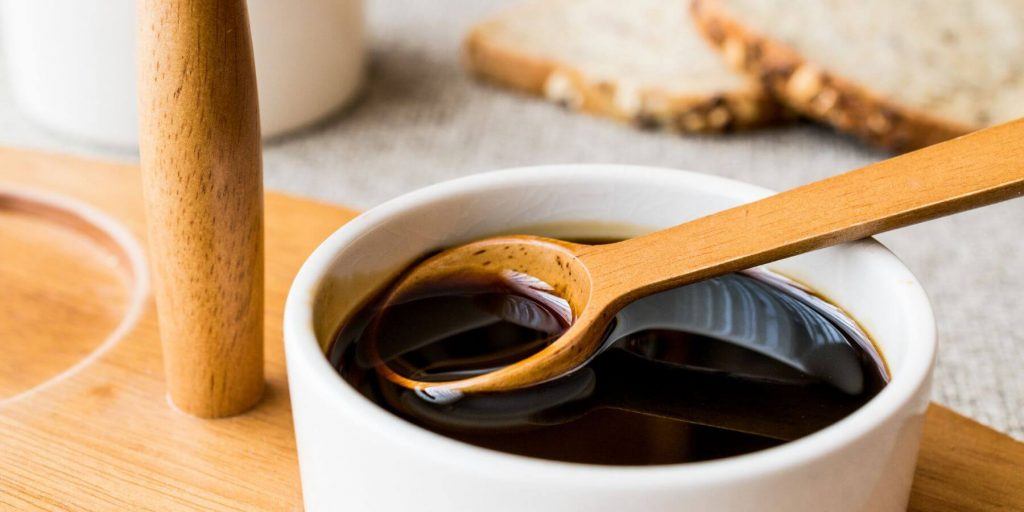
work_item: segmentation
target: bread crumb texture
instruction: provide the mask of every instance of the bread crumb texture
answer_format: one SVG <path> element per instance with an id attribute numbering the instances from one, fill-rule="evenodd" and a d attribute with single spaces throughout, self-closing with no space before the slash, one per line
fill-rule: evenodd
<path id="1" fill-rule="evenodd" d="M 694 0 L 693 12 L 700 30 L 734 68 L 758 77 L 778 98 L 797 111 L 884 146 L 909 150 L 1024 116 L 1024 0 L 756 0 Z"/>
<path id="2" fill-rule="evenodd" d="M 689 15 L 686 2 L 678 0 L 642 0 L 627 2 L 611 0 L 546 0 L 517 5 L 474 27 L 464 43 L 467 64 L 476 74 L 491 81 L 545 97 L 568 108 L 606 116 L 650 128 L 663 128 L 685 132 L 718 132 L 761 125 L 780 118 L 781 110 L 758 80 L 733 70 L 698 32 Z"/>

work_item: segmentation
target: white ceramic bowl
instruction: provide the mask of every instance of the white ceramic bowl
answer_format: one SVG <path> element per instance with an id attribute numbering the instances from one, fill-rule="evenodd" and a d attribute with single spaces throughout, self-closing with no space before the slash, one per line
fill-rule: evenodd
<path id="1" fill-rule="evenodd" d="M 573 464 L 520 457 L 460 443 L 409 424 L 373 404 L 348 385 L 328 363 L 323 353 L 335 330 L 348 314 L 406 264 L 430 250 L 504 232 L 567 236 L 630 236 L 675 224 L 770 194 L 767 190 L 726 179 L 680 171 L 625 166 L 561 165 L 487 173 L 431 186 L 380 205 L 340 228 L 312 254 L 294 281 L 285 310 L 286 353 L 304 497 L 308 510 L 442 510 L 619 511 L 623 510 L 896 511 L 907 506 L 937 346 L 933 318 L 927 298 L 912 274 L 882 244 L 868 240 L 819 251 L 768 265 L 773 269 L 809 284 L 852 313 L 873 336 L 890 365 L 894 379 L 878 396 L 847 418 L 815 434 L 772 449 L 716 461 L 649 467 L 619 467 Z"/>
<path id="2" fill-rule="evenodd" d="M 6 52 L 7 72 L 5 78 L 10 81 L 13 96 L 23 112 L 45 127 L 80 139 L 112 146 L 134 147 L 138 140 L 135 39 L 137 0 L 1 0 L 0 5 L 0 39 Z M 300 3 L 280 0 L 248 0 L 248 6 L 258 86 L 262 135 L 269 138 L 306 126 L 341 108 L 355 95 L 362 80 L 364 57 L 362 0 L 304 0 Z"/>

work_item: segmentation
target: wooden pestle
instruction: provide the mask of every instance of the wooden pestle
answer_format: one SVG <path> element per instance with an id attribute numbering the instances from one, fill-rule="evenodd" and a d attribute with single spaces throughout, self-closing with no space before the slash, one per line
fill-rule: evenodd
<path id="1" fill-rule="evenodd" d="M 168 392 L 173 404 L 187 413 L 202 417 L 225 417 L 246 411 L 260 399 L 263 391 L 263 208 L 261 146 L 254 64 L 245 0 L 143 0 L 139 5 L 139 64 L 140 152 L 149 243 Z"/>

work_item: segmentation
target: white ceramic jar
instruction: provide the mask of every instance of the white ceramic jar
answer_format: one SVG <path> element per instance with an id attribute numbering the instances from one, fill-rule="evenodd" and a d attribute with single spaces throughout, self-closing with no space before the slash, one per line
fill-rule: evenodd
<path id="1" fill-rule="evenodd" d="M 440 184 L 386 202 L 340 228 L 310 256 L 293 283 L 284 314 L 285 348 L 306 510 L 394 511 L 398 510 L 585 511 L 898 511 L 907 506 L 928 398 L 936 348 L 934 322 L 929 302 L 913 275 L 882 245 L 869 239 L 779 261 L 767 267 L 812 286 L 851 313 L 872 336 L 889 363 L 893 381 L 873 399 L 846 418 L 810 436 L 760 452 L 713 461 L 649 467 L 596 466 L 526 458 L 464 444 L 417 427 L 378 407 L 346 384 L 323 355 L 340 323 L 401 269 L 427 251 L 501 233 L 523 233 L 562 237 L 627 237 L 662 228 L 771 194 L 767 190 L 721 178 L 679 171 L 626 166 L 562 165 L 487 173 Z"/>
<path id="2" fill-rule="evenodd" d="M 25 114 L 49 129 L 91 142 L 115 146 L 136 146 L 138 138 L 136 95 L 135 20 L 136 0 L 0 0 L 0 41 L 6 55 L 8 79 L 16 101 Z M 275 0 L 248 0 L 259 93 L 263 137 L 271 137 L 308 125 L 341 108 L 355 95 L 363 77 L 364 57 L 362 0 L 305 0 L 298 2 Z"/>

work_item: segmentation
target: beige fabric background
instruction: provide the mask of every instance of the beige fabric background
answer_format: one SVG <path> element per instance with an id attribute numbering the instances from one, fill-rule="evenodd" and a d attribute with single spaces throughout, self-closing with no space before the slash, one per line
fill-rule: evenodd
<path id="1" fill-rule="evenodd" d="M 472 82 L 460 69 L 458 58 L 459 37 L 473 21 L 493 10 L 501 1 L 431 0 L 376 0 L 368 6 L 372 66 L 363 97 L 346 112 L 305 131 L 268 143 L 265 149 L 266 182 L 270 188 L 364 208 L 407 191 L 445 179 L 512 166 L 570 162 L 611 162 L 662 166 L 711 173 L 781 190 L 886 157 L 828 130 L 804 124 L 720 137 L 688 137 L 639 131 L 607 121 L 569 114 L 549 104 Z M 933 397 L 939 402 L 1024 440 L 1024 330 L 1020 329 L 1024 310 L 1020 301 L 1024 287 L 1024 199 L 881 236 L 920 278 L 935 304 L 942 344 Z M 66 139 L 35 126 L 16 111 L 7 85 L 0 79 L 0 144 L 40 148 L 134 161 L 135 153 L 94 147 Z"/>

